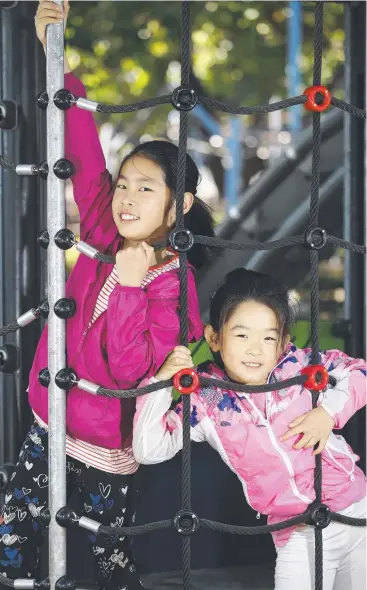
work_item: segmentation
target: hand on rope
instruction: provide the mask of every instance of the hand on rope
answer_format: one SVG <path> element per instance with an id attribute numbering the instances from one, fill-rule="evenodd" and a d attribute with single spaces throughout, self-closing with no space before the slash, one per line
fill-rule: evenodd
<path id="1" fill-rule="evenodd" d="M 289 430 L 279 438 L 283 442 L 298 435 L 298 441 L 293 444 L 293 448 L 299 450 L 303 448 L 307 449 L 313 447 L 318 444 L 317 449 L 313 451 L 313 455 L 317 455 L 321 453 L 325 447 L 330 434 L 335 426 L 335 422 L 323 407 L 320 406 L 298 417 L 289 424 Z"/>
<path id="2" fill-rule="evenodd" d="M 172 378 L 179 371 L 183 369 L 195 367 L 191 355 L 191 351 L 187 348 L 183 346 L 177 346 L 168 356 L 156 375 L 156 379 L 160 381 L 166 380 Z"/>

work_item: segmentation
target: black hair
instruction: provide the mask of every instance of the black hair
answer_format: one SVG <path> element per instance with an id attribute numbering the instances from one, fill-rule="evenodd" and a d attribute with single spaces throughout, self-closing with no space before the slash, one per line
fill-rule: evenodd
<path id="1" fill-rule="evenodd" d="M 216 333 L 220 333 L 224 325 L 230 318 L 239 304 L 245 301 L 253 301 L 261 303 L 272 309 L 276 316 L 280 335 L 280 345 L 284 345 L 286 339 L 289 334 L 290 327 L 294 319 L 295 311 L 290 304 L 288 291 L 287 287 L 271 276 L 258 272 L 242 268 L 238 268 L 227 274 L 224 284 L 216 291 L 211 300 L 210 311 L 210 324 Z"/>
<path id="2" fill-rule="evenodd" d="M 120 167 L 128 160 L 134 156 L 139 155 L 146 157 L 158 165 L 161 169 L 164 175 L 164 180 L 171 193 L 174 200 L 176 197 L 177 170 L 178 162 L 178 149 L 176 145 L 164 140 L 152 140 L 154 141 L 144 142 L 135 147 L 124 159 Z M 196 195 L 197 189 L 200 179 L 198 168 L 191 157 L 187 153 L 186 158 L 185 191 L 194 194 L 194 201 L 192 207 L 185 215 L 185 227 L 195 235 L 196 234 L 214 237 L 214 222 L 212 216 L 211 209 L 200 199 Z M 204 245 L 195 244 L 188 252 L 188 260 L 195 268 L 199 268 L 207 262 L 209 255 L 208 248 Z"/>

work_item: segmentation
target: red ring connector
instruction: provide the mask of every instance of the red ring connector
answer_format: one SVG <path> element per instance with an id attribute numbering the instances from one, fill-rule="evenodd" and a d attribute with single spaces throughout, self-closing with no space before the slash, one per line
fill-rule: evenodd
<path id="1" fill-rule="evenodd" d="M 317 112 L 321 112 L 326 110 L 330 106 L 331 100 L 331 96 L 330 92 L 326 87 L 322 86 L 312 86 L 305 89 L 303 95 L 307 96 L 308 99 L 304 106 L 307 110 Z M 316 96 L 319 92 L 323 97 L 323 101 L 321 104 L 317 104 L 316 100 Z"/>
<path id="2" fill-rule="evenodd" d="M 182 369 L 175 374 L 173 378 L 173 384 L 174 388 L 182 394 L 191 394 L 199 387 L 200 383 L 199 377 L 197 373 L 192 369 L 186 368 L 187 369 Z M 182 376 L 189 376 L 192 380 L 191 385 L 187 386 L 182 385 L 180 381 Z"/>
<path id="3" fill-rule="evenodd" d="M 306 389 L 319 391 L 323 390 L 327 387 L 329 379 L 329 375 L 327 369 L 322 365 L 310 365 L 305 367 L 301 370 L 301 374 L 309 376 L 303 385 Z"/>

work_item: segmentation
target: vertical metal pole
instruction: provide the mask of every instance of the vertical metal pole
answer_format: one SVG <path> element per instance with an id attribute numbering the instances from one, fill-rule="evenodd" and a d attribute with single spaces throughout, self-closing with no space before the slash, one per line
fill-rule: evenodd
<path id="1" fill-rule="evenodd" d="M 301 50 L 301 34 L 302 12 L 302 2 L 298 0 L 289 2 L 290 14 L 288 21 L 288 57 L 287 72 L 289 96 L 296 96 L 300 94 L 300 88 L 301 80 L 299 59 Z M 299 131 L 301 128 L 301 105 L 293 106 L 289 111 L 289 129 L 292 131 Z"/>
<path id="2" fill-rule="evenodd" d="M 11 172 L 2 170 L 1 216 L 0 221 L 2 227 L 1 245 L 1 273 L 0 278 L 1 292 L 0 296 L 2 310 L 1 325 L 7 324 L 19 315 L 20 307 L 21 274 L 20 265 L 21 242 L 20 219 L 19 211 L 21 186 L 20 177 Z M 21 59 L 19 44 L 15 43 L 16 30 L 19 20 L 19 6 L 10 9 L 0 8 L 1 20 L 1 45 L 0 52 L 2 64 L 0 86 L 1 98 L 12 100 L 19 105 L 20 93 L 20 70 L 19 63 Z M 0 464 L 6 461 L 15 461 L 18 453 L 19 435 L 19 425 L 17 419 L 17 390 L 19 386 L 19 371 L 15 374 L 1 374 L 0 405 Z M 1 152 L 12 162 L 19 163 L 19 148 L 21 144 L 20 132 L 22 124 L 22 120 L 15 131 L 6 131 L 0 130 L 1 146 Z M 7 336 L 6 341 L 11 344 L 19 345 L 20 339 L 20 334 L 16 333 Z"/>
<path id="3" fill-rule="evenodd" d="M 365 139 L 364 160 L 365 158 L 364 167 L 364 209 L 365 217 L 364 221 L 365 243 L 367 246 L 367 126 L 365 122 Z M 365 99 L 364 104 L 367 109 L 367 43 L 365 43 L 365 79 L 364 77 L 365 85 Z M 367 358 L 367 311 L 365 314 L 364 345 L 364 353 L 363 358 Z M 364 256 L 365 265 L 364 266 L 364 291 L 365 299 L 367 296 L 367 256 Z M 367 35 L 367 9 L 365 15 L 365 31 Z"/>
<path id="4" fill-rule="evenodd" d="M 63 23 L 47 26 L 47 64 L 46 71 L 49 102 L 47 113 L 47 157 L 49 168 L 47 187 L 47 224 L 50 240 L 48 251 L 48 297 L 50 308 L 48 327 L 48 366 L 51 379 L 49 389 L 49 502 L 51 517 L 49 532 L 49 568 L 50 588 L 54 590 L 56 580 L 66 574 L 66 531 L 56 523 L 55 516 L 58 510 L 66 504 L 66 459 L 65 454 L 66 442 L 65 427 L 66 397 L 65 392 L 56 386 L 55 376 L 59 370 L 65 367 L 66 360 L 65 345 L 65 321 L 57 318 L 53 311 L 55 302 L 64 296 L 65 286 L 65 263 L 63 251 L 56 246 L 54 239 L 56 232 L 65 226 L 65 190 L 64 181 L 58 179 L 53 172 L 53 167 L 56 161 L 64 156 L 64 119 L 63 112 L 55 107 L 53 100 L 55 93 L 64 86 L 64 36 Z"/>
<path id="5" fill-rule="evenodd" d="M 364 200 L 362 196 L 365 192 L 364 166 L 365 162 L 364 150 L 365 140 L 363 120 L 354 117 L 346 113 L 344 119 L 344 157 L 345 161 L 344 190 L 344 239 L 360 244 L 365 241 L 365 229 L 362 224 L 365 214 Z M 366 30 L 365 26 L 366 10 L 366 3 L 344 3 L 345 15 L 345 100 L 350 103 L 360 108 L 365 108 L 365 72 Z M 363 357 L 364 351 L 365 296 L 364 290 L 365 284 L 364 261 L 352 252 L 344 251 L 345 318 L 349 323 L 349 330 L 346 334 L 346 352 L 352 356 Z"/>

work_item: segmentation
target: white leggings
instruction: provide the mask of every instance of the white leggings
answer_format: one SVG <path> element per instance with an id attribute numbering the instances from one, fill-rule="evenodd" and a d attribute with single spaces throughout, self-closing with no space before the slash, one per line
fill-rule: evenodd
<path id="1" fill-rule="evenodd" d="M 366 527 L 355 527 L 333 522 L 323 530 L 323 590 L 366 590 Z M 314 532 L 313 527 L 305 526 L 294 531 L 288 543 L 283 548 L 277 548 L 277 557 L 275 573 L 275 590 L 313 590 L 315 573 L 314 564 L 315 551 Z M 357 518 L 366 518 L 366 498 L 339 512 L 345 515 Z"/>

